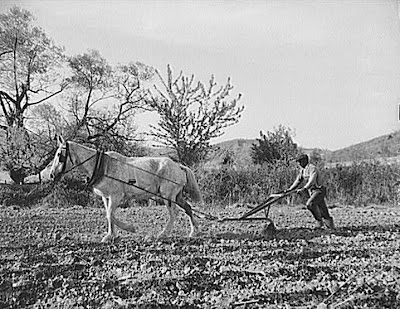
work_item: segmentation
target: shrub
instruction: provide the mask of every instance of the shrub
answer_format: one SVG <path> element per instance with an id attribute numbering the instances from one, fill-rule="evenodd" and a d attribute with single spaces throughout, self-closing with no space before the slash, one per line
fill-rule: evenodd
<path id="1" fill-rule="evenodd" d="M 267 198 L 271 193 L 281 191 L 287 188 L 293 182 L 297 172 L 294 166 L 290 165 L 289 168 L 285 163 L 280 164 L 278 163 L 274 165 L 269 164 L 259 165 L 250 165 L 237 168 L 226 166 L 220 168 L 197 170 L 196 175 L 206 203 L 232 204 L 233 203 L 258 203 Z"/>
<path id="2" fill-rule="evenodd" d="M 298 155 L 299 151 L 297 144 L 293 140 L 293 133 L 291 129 L 281 125 L 277 128 L 274 128 L 274 131 L 269 131 L 265 135 L 261 130 L 260 134 L 260 138 L 256 138 L 258 143 L 253 144 L 251 150 L 251 154 L 252 161 L 256 164 L 270 163 L 273 164 L 282 162 L 282 161 L 287 163 L 285 164 L 289 164 L 289 161 Z"/>
<path id="3" fill-rule="evenodd" d="M 49 191 L 49 184 L 35 184 L 37 185 L 29 184 L 25 184 L 21 185 L 17 184 L 1 184 L 0 189 L 0 200 L 2 205 L 7 206 L 16 205 L 20 206 L 27 207 L 34 205 L 41 201 L 46 195 Z"/>
<path id="4" fill-rule="evenodd" d="M 40 202 L 50 207 L 65 207 L 77 205 L 84 206 L 93 206 L 98 204 L 98 202 L 95 195 L 90 188 L 87 188 L 86 181 L 79 177 L 73 175 L 69 175 L 63 177 L 60 181 L 55 184 L 52 191 Z"/>
<path id="5" fill-rule="evenodd" d="M 1 203 L 5 206 L 16 205 L 24 207 L 29 207 L 37 205 L 43 205 L 49 207 L 66 207 L 75 205 L 90 206 L 97 204 L 96 197 L 86 185 L 85 181 L 75 175 L 70 175 L 72 176 L 64 177 L 56 183 L 50 182 L 39 184 L 26 184 L 22 185 L 14 184 L 5 184 L 0 186 L 0 197 Z"/>
<path id="6" fill-rule="evenodd" d="M 396 204 L 399 202 L 398 189 L 398 175 L 400 175 L 400 167 L 397 165 L 391 165 L 372 161 L 368 162 L 355 163 L 350 166 L 338 166 L 324 170 L 323 174 L 328 188 L 329 199 L 346 204 L 364 205 L 374 203 L 379 204 L 383 203 Z"/>
<path id="7" fill-rule="evenodd" d="M 295 164 L 278 163 L 274 164 L 252 165 L 236 168 L 224 166 L 220 168 L 196 170 L 196 175 L 206 203 L 212 204 L 253 203 L 259 203 L 266 199 L 271 193 L 281 191 L 288 188 L 293 182 L 298 172 Z M 400 172 L 400 166 L 376 162 L 354 163 L 350 166 L 338 166 L 331 168 L 324 168 L 320 166 L 321 175 L 327 188 L 327 197 L 328 203 L 339 203 L 347 205 L 383 204 L 397 204 L 400 200 L 397 183 Z M 294 203 L 303 202 L 301 197 L 294 196 Z"/>

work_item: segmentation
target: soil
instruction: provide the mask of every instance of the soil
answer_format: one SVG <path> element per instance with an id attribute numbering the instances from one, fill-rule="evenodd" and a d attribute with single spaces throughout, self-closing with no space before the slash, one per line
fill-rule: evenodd
<path id="1" fill-rule="evenodd" d="M 167 210 L 162 206 L 129 208 L 118 210 L 117 217 L 135 224 L 138 233 L 119 232 L 119 241 L 105 244 L 100 242 L 106 230 L 104 209 L 75 207 L 61 209 L 47 208 L 23 209 L 16 207 L 4 207 L 0 209 L 0 308 L 237 308 L 400 308 L 400 207 L 376 205 L 360 208 L 345 206 L 329 209 L 337 227 L 335 231 L 314 229 L 311 214 L 301 206 L 274 205 L 269 213 L 277 228 L 275 233 L 262 222 L 243 223 L 239 222 L 222 223 L 217 221 L 199 220 L 202 234 L 192 239 L 186 238 L 190 228 L 187 219 L 182 212 L 171 237 L 164 239 L 155 238 L 167 221 Z M 235 217 L 249 210 L 236 204 L 231 208 L 211 207 L 201 210 L 219 217 Z"/>

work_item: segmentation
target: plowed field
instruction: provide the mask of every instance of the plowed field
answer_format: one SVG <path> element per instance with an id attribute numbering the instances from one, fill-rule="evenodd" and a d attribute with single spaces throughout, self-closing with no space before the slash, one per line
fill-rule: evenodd
<path id="1" fill-rule="evenodd" d="M 263 234 L 263 223 L 222 223 L 200 220 L 202 235 L 193 239 L 186 238 L 190 226 L 182 212 L 171 238 L 160 240 L 154 239 L 166 222 L 167 212 L 163 206 L 122 209 L 116 215 L 121 219 L 135 223 L 138 234 L 119 232 L 120 241 L 109 244 L 99 243 L 107 228 L 103 209 L 77 207 L 62 209 L 32 209 L 0 208 L 0 308 L 263 308 L 400 308 L 400 207 L 373 206 L 360 208 L 337 207 L 330 210 L 337 226 L 337 231 L 313 230 L 311 215 L 302 207 L 273 205 L 270 215 L 278 229 L 274 236 Z M 236 207 L 202 210 L 222 217 L 243 214 L 248 209 Z"/>

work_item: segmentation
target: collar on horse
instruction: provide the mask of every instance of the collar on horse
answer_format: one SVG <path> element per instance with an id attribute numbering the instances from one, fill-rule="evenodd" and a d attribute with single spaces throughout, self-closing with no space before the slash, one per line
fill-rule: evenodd
<path id="1" fill-rule="evenodd" d="M 91 178 L 88 180 L 87 185 L 88 186 L 92 186 L 96 184 L 104 175 L 105 174 L 104 161 L 104 155 L 105 157 L 104 151 L 102 151 L 96 150 L 96 155 L 95 165 Z"/>

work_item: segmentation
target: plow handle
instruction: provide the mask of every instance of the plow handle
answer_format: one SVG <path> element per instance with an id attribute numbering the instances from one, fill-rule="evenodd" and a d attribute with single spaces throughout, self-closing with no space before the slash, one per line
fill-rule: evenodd
<path id="1" fill-rule="evenodd" d="M 276 193 L 272 193 L 270 196 L 270 197 L 281 198 L 285 197 L 292 194 L 293 192 L 294 194 L 297 190 L 295 188 L 294 190 L 288 191 L 284 191 Z"/>
<path id="2" fill-rule="evenodd" d="M 268 207 L 279 200 L 297 191 L 295 190 L 291 190 L 291 191 L 273 194 L 270 195 L 267 200 L 263 202 L 239 218 L 244 219 Z"/>

